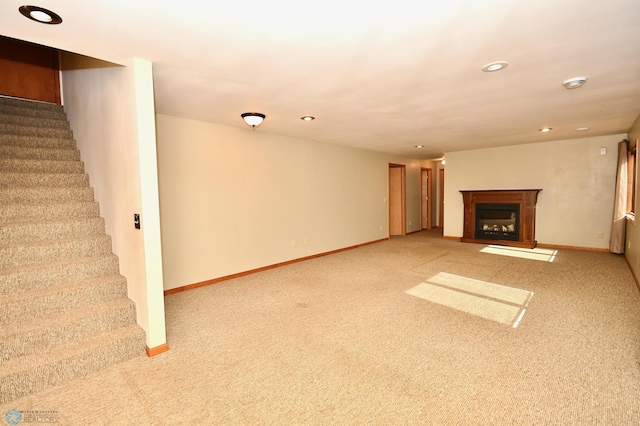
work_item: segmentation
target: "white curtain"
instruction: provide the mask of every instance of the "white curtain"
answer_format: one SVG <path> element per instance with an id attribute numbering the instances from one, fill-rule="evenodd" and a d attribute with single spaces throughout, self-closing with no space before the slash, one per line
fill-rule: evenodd
<path id="1" fill-rule="evenodd" d="M 614 207 L 613 221 L 610 240 L 610 252 L 620 254 L 624 253 L 627 208 L 628 180 L 628 166 L 627 161 L 628 145 L 628 141 L 624 140 L 619 143 L 618 148 L 618 160 Z"/>

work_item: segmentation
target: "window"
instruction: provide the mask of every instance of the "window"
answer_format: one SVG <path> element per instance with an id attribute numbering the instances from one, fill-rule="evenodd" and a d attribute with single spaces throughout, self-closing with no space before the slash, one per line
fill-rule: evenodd
<path id="1" fill-rule="evenodd" d="M 628 177 L 627 194 L 627 215 L 634 220 L 636 203 L 636 180 L 637 174 L 636 159 L 638 140 L 634 143 L 633 146 L 629 145 L 627 153 L 627 173 Z"/>

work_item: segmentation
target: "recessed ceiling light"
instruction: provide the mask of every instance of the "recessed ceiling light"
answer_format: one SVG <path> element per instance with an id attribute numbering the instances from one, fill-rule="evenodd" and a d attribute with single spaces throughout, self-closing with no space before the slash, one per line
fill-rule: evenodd
<path id="1" fill-rule="evenodd" d="M 415 149 L 416 148 L 420 149 L 423 148 L 423 145 L 415 145 Z"/>
<path id="2" fill-rule="evenodd" d="M 573 89 L 581 87 L 587 80 L 587 77 L 576 77 L 564 81 L 562 84 L 565 88 L 569 89 Z"/>
<path id="3" fill-rule="evenodd" d="M 493 72 L 501 70 L 507 67 L 509 62 L 505 61 L 496 61 L 487 64 L 482 67 L 482 71 L 487 72 Z"/>
<path id="4" fill-rule="evenodd" d="M 552 128 L 547 127 L 543 128 L 542 128 L 537 131 L 544 132 L 542 133 L 548 132 L 552 130 Z"/>
<path id="5" fill-rule="evenodd" d="M 307 115 L 308 116 L 303 116 L 302 115 L 301 120 L 306 121 L 311 121 L 315 119 L 315 117 Z"/>
<path id="6" fill-rule="evenodd" d="M 578 127 L 580 128 L 576 128 L 576 132 L 577 131 L 581 132 L 590 130 L 590 127 Z"/>
<path id="7" fill-rule="evenodd" d="M 24 5 L 19 7 L 19 12 L 24 16 L 37 22 L 54 25 L 62 23 L 62 18 L 55 13 L 49 10 L 45 9 L 41 7 L 29 5 Z"/>

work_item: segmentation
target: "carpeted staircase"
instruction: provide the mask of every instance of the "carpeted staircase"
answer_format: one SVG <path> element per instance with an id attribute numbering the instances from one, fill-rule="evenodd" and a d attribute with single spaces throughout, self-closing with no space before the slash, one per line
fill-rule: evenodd
<path id="1" fill-rule="evenodd" d="M 119 274 L 118 258 L 112 253 L 111 239 L 105 232 L 104 220 L 99 216 L 99 209 L 62 107 L 52 104 L 0 97 L 0 404 L 105 368 L 119 362 L 145 354 L 145 333 L 136 323 L 135 304 L 127 298 L 126 279 Z"/>

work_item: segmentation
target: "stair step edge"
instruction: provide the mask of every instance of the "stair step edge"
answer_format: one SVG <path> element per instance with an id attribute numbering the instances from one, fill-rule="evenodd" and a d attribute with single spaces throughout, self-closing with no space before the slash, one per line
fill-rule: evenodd
<path id="1" fill-rule="evenodd" d="M 0 330 L 0 340 L 8 338 L 12 336 L 33 332 L 42 329 L 46 329 L 50 327 L 57 327 L 73 323 L 86 318 L 96 315 L 104 314 L 113 311 L 119 311 L 131 309 L 135 306 L 134 302 L 125 297 L 112 300 L 101 303 L 91 307 L 75 309 L 75 310 L 58 313 L 44 317 L 40 317 L 36 320 L 30 320 L 12 323 L 10 327 L 5 327 Z"/>
<path id="2" fill-rule="evenodd" d="M 25 373 L 31 370 L 45 369 L 59 363 L 64 360 L 69 360 L 95 351 L 105 347 L 113 346 L 126 341 L 139 338 L 144 335 L 144 331 L 136 324 L 120 328 L 67 345 L 63 347 L 55 347 L 43 353 L 32 354 L 12 359 L 0 366 L 0 386 L 8 382 L 8 378 L 12 376 L 15 377 Z M 139 352 L 140 356 L 144 354 L 144 345 L 141 345 Z"/>
<path id="3" fill-rule="evenodd" d="M 71 293 L 80 290 L 112 284 L 126 284 L 126 280 L 124 276 L 117 274 L 107 276 L 97 277 L 77 282 L 69 283 L 53 287 L 22 292 L 17 292 L 5 295 L 0 302 L 0 307 L 11 304 L 23 302 L 27 300 L 38 298 L 43 298 L 49 296 L 61 295 L 65 293 Z M 126 294 L 118 296 L 121 297 L 126 296 Z"/>

